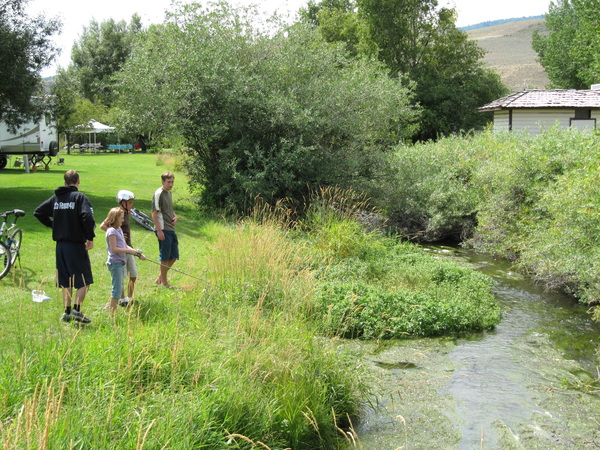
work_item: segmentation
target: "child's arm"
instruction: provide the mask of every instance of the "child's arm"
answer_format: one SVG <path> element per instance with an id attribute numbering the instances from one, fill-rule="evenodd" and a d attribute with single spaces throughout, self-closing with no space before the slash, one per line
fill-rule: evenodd
<path id="1" fill-rule="evenodd" d="M 108 236 L 108 242 L 109 248 L 112 253 L 123 253 L 136 255 L 140 252 L 128 246 L 124 247 L 126 248 L 117 247 L 117 240 L 115 235 L 113 234 Z"/>
<path id="2" fill-rule="evenodd" d="M 133 252 L 130 254 L 132 254 L 138 257 L 143 260 L 147 259 L 146 258 L 143 254 L 141 250 L 133 249 L 132 247 L 128 246 L 126 247 Z"/>

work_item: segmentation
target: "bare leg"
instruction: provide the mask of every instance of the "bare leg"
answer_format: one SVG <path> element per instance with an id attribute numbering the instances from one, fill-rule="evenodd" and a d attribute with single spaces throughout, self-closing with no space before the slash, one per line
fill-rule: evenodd
<path id="1" fill-rule="evenodd" d="M 84 300 L 88 290 L 88 286 L 84 286 L 84 287 L 77 289 L 75 303 L 76 305 L 81 306 Z"/>
<path id="2" fill-rule="evenodd" d="M 161 263 L 160 272 L 158 277 L 155 281 L 155 283 L 160 284 L 167 287 L 170 287 L 167 276 L 168 270 L 172 267 L 176 260 L 171 260 L 167 261 L 161 261 Z"/>
<path id="3" fill-rule="evenodd" d="M 130 277 L 128 283 L 128 297 L 131 299 L 133 299 L 134 292 L 135 288 L 135 284 L 137 279 L 137 277 Z"/>
<path id="4" fill-rule="evenodd" d="M 63 304 L 65 308 L 71 307 L 72 292 L 72 288 L 68 288 L 62 287 L 62 292 Z"/>

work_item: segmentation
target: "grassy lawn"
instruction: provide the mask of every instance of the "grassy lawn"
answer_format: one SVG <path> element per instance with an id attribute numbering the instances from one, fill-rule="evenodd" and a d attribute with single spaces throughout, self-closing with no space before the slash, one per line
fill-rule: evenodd
<path id="1" fill-rule="evenodd" d="M 23 290 L 23 296 L 27 296 L 32 289 L 45 289 L 49 295 L 58 299 L 58 292 L 54 287 L 54 243 L 51 237 L 51 230 L 39 223 L 33 215 L 34 209 L 53 193 L 54 189 L 63 184 L 63 173 L 70 168 L 79 171 L 81 178 L 80 190 L 88 196 L 93 206 L 97 225 L 105 218 L 109 209 L 117 205 L 115 197 L 118 190 L 125 189 L 133 191 L 137 198 L 134 206 L 149 213 L 152 194 L 160 184 L 160 174 L 168 169 L 163 163 L 165 158 L 150 154 L 89 154 L 85 155 L 65 155 L 65 166 L 50 165 L 50 170 L 27 174 L 21 169 L 6 169 L 1 172 L 0 207 L 2 211 L 19 208 L 26 212 L 26 216 L 19 219 L 18 224 L 25 232 L 21 252 L 21 272 L 13 269 L 6 280 L 1 281 L 6 286 L 10 281 Z M 182 219 L 178 226 L 182 255 L 178 268 L 184 272 L 188 269 L 193 272 L 199 268 L 193 266 L 192 261 L 200 249 L 197 244 L 201 233 L 201 221 L 190 205 L 185 176 L 176 172 L 176 183 L 173 193 L 175 206 Z M 90 252 L 95 281 L 88 294 L 87 310 L 103 306 L 104 299 L 109 295 L 110 277 L 104 265 L 106 258 L 106 245 L 103 232 L 98 229 L 94 249 Z M 145 251 L 150 259 L 158 260 L 158 245 L 154 234 L 132 223 L 133 244 Z M 138 293 L 140 298 L 153 292 L 152 278 L 159 268 L 149 262 L 140 262 L 140 280 Z M 195 287 L 193 279 L 173 273 L 173 281 L 189 288 Z"/>

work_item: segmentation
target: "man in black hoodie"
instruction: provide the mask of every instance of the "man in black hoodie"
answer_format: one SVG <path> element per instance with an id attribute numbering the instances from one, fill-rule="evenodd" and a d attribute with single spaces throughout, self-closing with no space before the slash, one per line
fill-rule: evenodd
<path id="1" fill-rule="evenodd" d="M 86 196 L 77 190 L 80 183 L 79 174 L 74 170 L 68 170 L 64 176 L 64 185 L 55 190 L 55 194 L 36 208 L 33 215 L 45 226 L 52 228 L 52 236 L 56 244 L 56 254 L 57 284 L 62 290 L 63 302 L 65 307 L 65 311 L 61 319 L 66 322 L 73 320 L 88 324 L 90 320 L 81 313 L 81 307 L 88 289 L 93 280 L 88 250 L 93 249 L 93 244 L 95 223 L 91 203 Z M 72 309 L 71 304 L 74 286 L 76 290 L 75 301 Z"/>

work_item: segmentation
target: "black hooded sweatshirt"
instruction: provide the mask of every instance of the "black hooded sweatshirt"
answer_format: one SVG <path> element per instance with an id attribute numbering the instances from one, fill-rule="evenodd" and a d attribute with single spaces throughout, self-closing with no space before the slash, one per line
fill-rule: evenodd
<path id="1" fill-rule="evenodd" d="M 59 187 L 55 190 L 55 194 L 36 208 L 33 215 L 43 224 L 48 227 L 52 228 L 53 241 L 63 241 L 83 243 L 87 240 L 92 241 L 95 236 L 95 223 L 93 215 L 93 210 L 89 199 L 82 193 L 80 193 L 75 185 L 68 185 Z"/>

